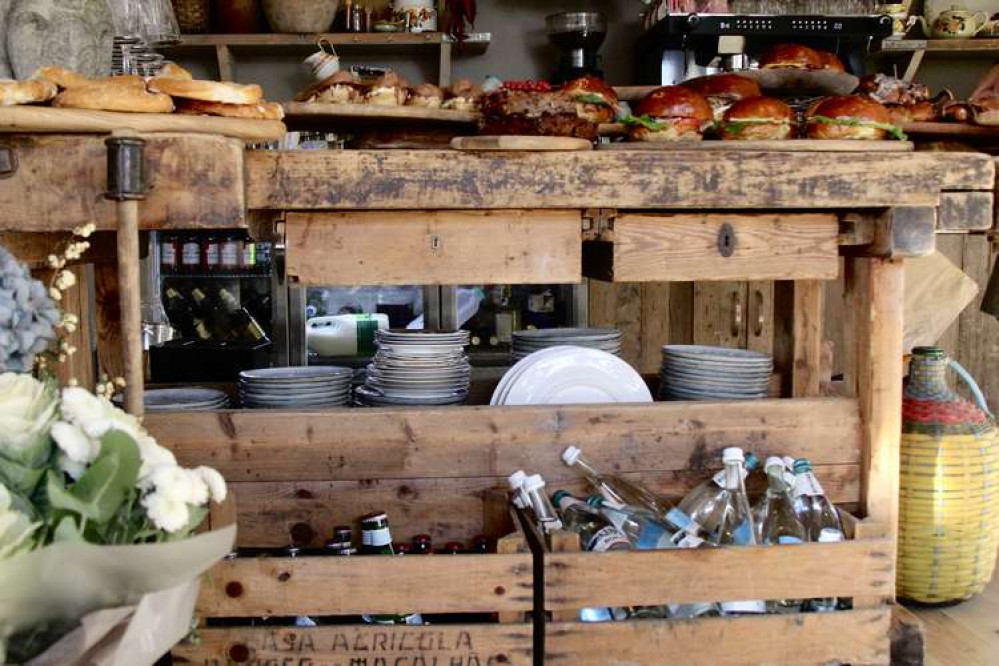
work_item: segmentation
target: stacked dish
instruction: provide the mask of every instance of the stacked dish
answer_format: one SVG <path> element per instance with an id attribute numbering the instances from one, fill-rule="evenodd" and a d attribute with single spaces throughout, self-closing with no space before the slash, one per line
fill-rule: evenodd
<path id="1" fill-rule="evenodd" d="M 208 411 L 227 408 L 229 401 L 227 394 L 219 389 L 191 388 L 152 389 L 144 392 L 144 403 L 145 411 L 149 413 L 158 412 L 183 411 Z"/>
<path id="2" fill-rule="evenodd" d="M 302 366 L 249 370 L 240 373 L 240 398 L 243 405 L 249 408 L 277 409 L 334 407 L 348 405 L 350 401 L 353 372 L 350 368 L 327 366 Z"/>
<path id="3" fill-rule="evenodd" d="M 517 362 L 503 377 L 495 390 L 491 401 L 492 405 L 563 404 L 583 404 L 628 402 L 637 403 L 652 402 L 652 396 L 642 377 L 628 364 L 613 354 L 600 350 L 575 346 L 556 346 L 536 352 Z"/>
<path id="4" fill-rule="evenodd" d="M 772 357 L 764 353 L 740 349 L 690 345 L 665 345 L 662 350 L 659 397 L 663 400 L 741 400 L 765 398 L 768 393 L 768 387 L 772 369 Z"/>
<path id="5" fill-rule="evenodd" d="M 417 330 L 378 330 L 376 334 L 377 352 L 367 370 L 365 384 L 357 389 L 355 397 L 357 404 L 365 406 L 396 405 L 441 405 L 461 403 L 467 398 L 470 380 L 470 366 L 464 349 L 469 341 L 469 333 L 465 331 L 435 333 Z"/>
<path id="6" fill-rule="evenodd" d="M 558 346 L 573 346 L 597 349 L 615 355 L 620 355 L 622 333 L 614 329 L 586 328 L 554 328 L 517 331 L 512 334 L 512 356 L 515 361 L 519 361 L 530 354 L 541 350 Z"/>

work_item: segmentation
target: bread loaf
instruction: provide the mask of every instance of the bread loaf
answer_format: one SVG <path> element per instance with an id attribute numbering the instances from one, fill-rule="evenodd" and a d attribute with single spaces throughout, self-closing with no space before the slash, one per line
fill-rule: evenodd
<path id="1" fill-rule="evenodd" d="M 129 85 L 119 86 L 98 85 L 70 88 L 60 93 L 53 101 L 53 107 L 71 108 L 125 112 L 156 113 L 170 113 L 173 109 L 172 99 L 167 95 L 149 92 L 143 88 Z"/>
<path id="2" fill-rule="evenodd" d="M 26 81 L 0 80 L 0 106 L 10 106 L 45 102 L 56 96 L 57 90 L 56 85 L 47 80 L 32 80 Z"/>
<path id="3" fill-rule="evenodd" d="M 271 102 L 263 102 L 255 104 L 240 105 L 196 100 L 178 99 L 176 104 L 178 113 L 193 115 L 209 115 L 236 118 L 280 120 L 284 117 L 284 111 L 280 104 Z"/>
<path id="4" fill-rule="evenodd" d="M 161 69 L 157 75 L 159 78 L 163 78 L 179 80 L 193 80 L 193 76 L 190 71 L 176 64 L 177 63 L 167 62 Z"/>
<path id="5" fill-rule="evenodd" d="M 175 97 L 210 102 L 218 102 L 230 104 L 256 104 L 262 101 L 263 95 L 262 87 L 255 84 L 246 85 L 234 83 L 174 79 L 159 77 L 155 77 L 148 82 L 148 89 L 153 92 L 166 94 Z"/>

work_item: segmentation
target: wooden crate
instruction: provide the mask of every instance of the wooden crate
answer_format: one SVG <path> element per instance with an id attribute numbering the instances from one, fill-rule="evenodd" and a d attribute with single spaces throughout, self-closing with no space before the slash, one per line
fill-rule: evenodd
<path id="1" fill-rule="evenodd" d="M 562 532 L 542 537 L 526 523 L 532 547 L 542 555 L 543 605 L 548 614 L 544 622 L 544 652 L 547 664 L 606 665 L 608 658 L 627 664 L 657 664 L 670 655 L 683 655 L 683 664 L 711 666 L 770 664 L 889 664 L 891 608 L 887 603 L 894 591 L 893 540 L 886 538 L 884 526 L 869 521 L 860 522 L 844 512 L 844 526 L 850 539 L 842 543 L 689 550 L 593 553 L 579 552 L 579 537 Z M 644 620 L 595 624 L 578 621 L 580 608 L 762 599 L 807 599 L 831 597 L 853 599 L 853 609 L 823 613 L 806 612 L 682 620 Z"/>

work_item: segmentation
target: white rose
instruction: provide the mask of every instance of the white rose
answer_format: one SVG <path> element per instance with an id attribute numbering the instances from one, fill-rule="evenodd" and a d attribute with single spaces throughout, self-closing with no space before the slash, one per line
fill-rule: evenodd
<path id="1" fill-rule="evenodd" d="M 0 377 L 0 452 L 5 450 L 20 451 L 30 448 L 47 436 L 49 428 L 56 415 L 57 400 L 54 392 L 41 382 L 28 375 L 13 373 L 2 373 Z"/>
<path id="2" fill-rule="evenodd" d="M 210 493 L 211 499 L 217 503 L 221 503 L 226 499 L 227 493 L 227 487 L 224 478 L 218 471 L 213 468 L 205 466 L 201 466 L 193 470 L 198 473 L 204 481 L 208 488 Z"/>
<path id="3" fill-rule="evenodd" d="M 59 448 L 69 459 L 76 463 L 89 464 L 96 458 L 99 452 L 99 443 L 87 436 L 78 426 L 62 421 L 58 421 L 51 427 L 51 435 Z"/>
<path id="4" fill-rule="evenodd" d="M 24 549 L 28 544 L 28 540 L 40 523 L 32 523 L 28 516 L 12 507 L 12 500 L 7 487 L 0 483 L 0 560 L 11 556 Z"/>
<path id="5" fill-rule="evenodd" d="M 149 518 L 157 528 L 170 533 L 179 531 L 186 526 L 190 518 L 187 504 L 181 500 L 175 499 L 159 492 L 154 492 L 145 496 L 141 502 L 145 508 Z"/>

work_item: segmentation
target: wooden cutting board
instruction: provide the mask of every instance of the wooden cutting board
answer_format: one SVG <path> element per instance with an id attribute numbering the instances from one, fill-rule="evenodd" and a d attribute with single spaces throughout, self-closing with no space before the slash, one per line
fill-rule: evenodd
<path id="1" fill-rule="evenodd" d="M 599 150 L 624 151 L 728 151 L 809 152 L 909 152 L 915 149 L 913 143 L 906 141 L 819 140 L 801 139 L 785 140 L 732 141 L 716 140 L 661 142 L 622 142 L 597 145 Z"/>
<path id="2" fill-rule="evenodd" d="M 338 125 L 357 123 L 380 123 L 398 125 L 407 123 L 473 125 L 477 124 L 481 118 L 480 113 L 410 106 L 384 106 L 360 104 L 336 104 L 297 102 L 282 102 L 286 117 L 286 122 L 293 125 L 303 122 L 313 126 L 320 122 Z"/>
<path id="3" fill-rule="evenodd" d="M 286 132 L 285 125 L 279 121 L 176 114 L 127 113 L 35 106 L 0 107 L 0 133 L 109 133 L 115 130 L 126 129 L 147 133 L 158 132 L 199 133 L 223 135 L 250 141 L 266 141 L 282 139 Z"/>
<path id="4" fill-rule="evenodd" d="M 459 150 L 474 151 L 572 151 L 593 150 L 592 142 L 586 139 L 565 137 L 535 136 L 505 135 L 495 136 L 481 135 L 483 136 L 456 137 L 451 142 L 451 148 Z"/>
<path id="5" fill-rule="evenodd" d="M 918 135 L 949 135 L 958 138 L 988 138 L 999 139 L 999 127 L 974 125 L 968 123 L 946 122 L 909 122 L 902 125 L 903 131 L 909 134 Z"/>

